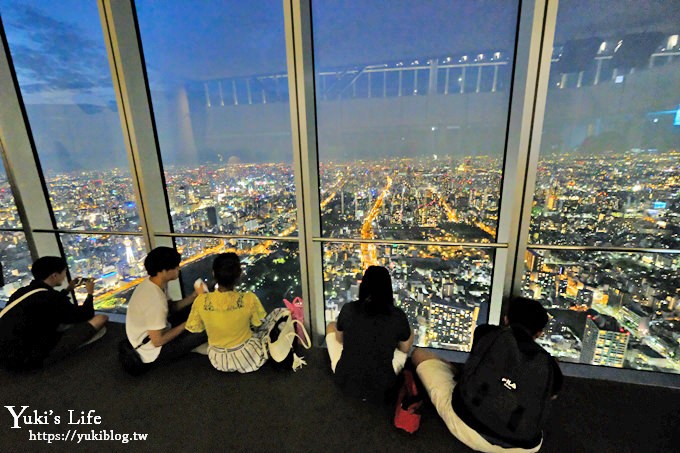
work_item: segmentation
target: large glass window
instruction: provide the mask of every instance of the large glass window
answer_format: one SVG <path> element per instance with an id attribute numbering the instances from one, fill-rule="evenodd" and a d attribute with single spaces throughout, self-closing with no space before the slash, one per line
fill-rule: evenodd
<path id="1" fill-rule="evenodd" d="M 415 333 L 416 346 L 443 348 L 467 352 L 472 345 L 472 335 L 476 325 L 488 321 L 493 252 L 489 250 L 455 247 L 379 244 L 325 243 L 323 254 L 324 264 L 324 293 L 326 304 L 326 321 L 334 320 L 345 303 L 357 300 L 359 287 L 363 272 L 368 265 L 384 265 L 391 273 L 396 306 L 404 310 Z"/>
<path id="2" fill-rule="evenodd" d="M 0 306 L 4 304 L 15 290 L 26 284 L 32 279 L 29 269 L 31 262 L 31 257 L 25 235 L 21 230 L 22 225 L 15 202 L 12 190 L 5 172 L 4 165 L 0 164 L 0 272 L 3 276 L 0 280 Z"/>
<path id="3" fill-rule="evenodd" d="M 61 234 L 61 238 L 72 278 L 77 276 L 95 278 L 95 306 L 96 310 L 123 313 L 126 308 L 128 290 L 137 285 L 146 274 L 143 264 L 146 253 L 142 236 L 75 234 Z M 85 294 L 83 286 L 76 289 Z"/>
<path id="4" fill-rule="evenodd" d="M 166 180 L 173 225 L 176 232 L 283 236 L 296 235 L 296 205 L 288 97 L 283 9 L 281 1 L 242 2 L 226 1 L 200 2 L 186 1 L 156 2 L 138 0 L 136 5 Z"/>
<path id="5" fill-rule="evenodd" d="M 509 99 L 509 91 L 518 6 L 512 2 L 412 1 L 384 4 L 370 2 L 313 1 L 314 47 L 323 234 L 329 237 L 373 239 L 425 239 L 460 242 L 486 242 L 495 241 Z"/>
<path id="6" fill-rule="evenodd" d="M 0 6 L 9 46 L 52 208 L 58 229 L 111 232 L 141 231 L 136 200 L 121 128 L 96 2 L 67 1 L 54 3 L 35 0 L 25 1 L 0 0 Z M 131 248 L 140 256 L 144 247 L 138 236 L 99 235 L 61 235 L 71 274 L 98 277 L 96 306 L 119 309 L 120 302 L 112 302 L 111 294 L 128 286 L 127 281 L 139 271 L 128 267 L 125 250 Z M 134 245 L 126 248 L 126 241 Z"/>
<path id="7" fill-rule="evenodd" d="M 527 268 L 522 290 L 523 295 L 543 301 L 552 317 L 545 335 L 538 341 L 562 361 L 667 372 L 680 373 L 680 346 L 677 341 L 680 326 L 677 321 L 677 311 L 680 307 L 677 276 L 680 265 L 680 254 L 604 252 L 584 252 L 565 250 L 528 250 L 526 257 Z"/>
<path id="8" fill-rule="evenodd" d="M 550 333 L 542 341 L 564 360 L 591 364 L 680 373 L 677 318 L 680 286 L 677 276 L 680 241 L 680 129 L 677 122 L 680 93 L 680 60 L 671 58 L 677 53 L 678 11 L 668 3 L 632 15 L 623 13 L 627 5 L 597 0 L 586 1 L 560 1 L 534 198 L 529 243 L 547 246 L 527 252 L 523 294 L 542 300 L 553 316 Z M 604 13 L 617 18 L 593 26 L 585 17 L 599 17 Z M 595 246 L 603 251 L 576 252 L 558 246 Z M 623 253 L 627 248 L 650 249 L 650 253 Z M 675 249 L 665 253 L 651 253 L 656 249 Z"/>
<path id="9" fill-rule="evenodd" d="M 322 232 L 323 237 L 350 239 L 357 243 L 328 244 L 324 250 L 326 321 L 334 319 L 343 303 L 356 299 L 359 278 L 368 265 L 381 264 L 391 269 L 399 304 L 408 314 L 419 345 L 468 351 L 474 326 L 487 321 L 493 253 L 484 249 L 413 245 L 384 245 L 360 241 L 380 240 L 495 243 L 503 166 L 518 5 L 513 2 L 420 1 L 378 2 L 316 0 L 312 3 Z"/>
<path id="10" fill-rule="evenodd" d="M 4 168 L 4 165 L 0 164 L 0 229 L 20 229 L 22 226 L 16 206 L 12 190 Z"/>
<path id="11" fill-rule="evenodd" d="M 680 199 L 677 194 L 680 183 L 680 152 L 675 149 L 642 148 L 628 149 L 628 145 L 620 144 L 621 148 L 606 150 L 559 148 L 566 149 L 564 153 L 544 153 L 539 162 L 529 241 L 534 244 L 613 246 L 680 249 Z M 680 133 L 675 144 L 666 145 L 680 147 Z M 584 141 L 600 140 L 596 138 L 591 139 L 584 137 Z M 548 102 L 554 100 L 549 93 Z M 555 119 L 547 116 L 546 121 Z M 680 75 L 680 65 L 677 69 Z"/>
<path id="12" fill-rule="evenodd" d="M 20 232 L 0 232 L 0 263 L 4 285 L 0 293 L 0 300 L 2 307 L 15 290 L 27 284 L 32 280 L 32 276 L 30 272 L 30 267 L 32 260 L 27 244 L 25 235 Z"/>
<path id="13" fill-rule="evenodd" d="M 283 306 L 283 298 L 292 301 L 295 297 L 302 296 L 300 272 L 299 247 L 297 242 L 289 242 L 266 240 L 229 240 L 217 238 L 176 238 L 177 248 L 182 254 L 181 273 L 181 283 L 186 294 L 193 292 L 193 285 L 196 279 L 201 278 L 212 288 L 216 282 L 212 276 L 212 263 L 216 255 L 220 253 L 233 252 L 239 254 L 244 271 L 239 284 L 239 290 L 255 292 L 268 313 L 274 308 Z"/>
<path id="14" fill-rule="evenodd" d="M 59 228 L 111 231 L 137 231 L 141 230 L 119 118 L 96 2 L 85 2 L 74 0 L 59 2 L 0 0 L 2 16 L 18 80 L 52 204 Z"/>
<path id="15" fill-rule="evenodd" d="M 407 313 L 419 346 L 469 351 L 475 326 L 489 319 L 492 283 L 496 248 L 509 246 L 497 237 L 520 2 L 488 0 L 376 1 L 312 0 L 313 51 L 321 237 L 306 238 L 321 246 L 325 321 L 335 320 L 344 304 L 357 299 L 361 276 L 368 265 L 383 265 L 391 271 L 396 304 Z M 535 183 L 523 278 L 515 293 L 540 300 L 552 316 L 540 343 L 561 361 L 680 374 L 680 285 L 677 276 L 680 259 L 680 12 L 669 2 L 659 2 L 628 15 L 628 4 L 601 0 L 560 0 L 547 90 L 537 167 L 527 169 Z M 172 231 L 150 231 L 158 237 L 172 238 L 183 256 L 180 285 L 189 294 L 197 277 L 212 285 L 211 265 L 216 254 L 234 250 L 245 267 L 240 289 L 254 291 L 269 311 L 302 293 L 298 233 L 283 5 L 277 0 L 255 2 L 167 0 L 135 0 L 133 19 L 138 21 L 162 167 Z M 135 285 L 147 276 L 142 265 L 146 252 L 131 175 L 95 1 L 0 0 L 0 11 L 59 237 L 72 275 L 96 277 L 97 309 L 122 314 Z M 5 284 L 0 301 L 30 280 L 30 253 L 6 175 L 0 173 L 0 264 Z M 521 213 L 510 220 L 522 224 Z M 318 195 L 305 193 L 304 202 Z"/>

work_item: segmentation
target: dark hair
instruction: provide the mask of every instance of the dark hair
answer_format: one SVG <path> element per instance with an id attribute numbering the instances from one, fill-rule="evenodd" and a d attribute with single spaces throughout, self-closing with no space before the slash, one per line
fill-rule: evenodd
<path id="1" fill-rule="evenodd" d="M 227 253 L 223 253 L 218 255 L 213 262 L 213 271 L 215 279 L 221 288 L 233 288 L 241 275 L 242 271 L 239 257 L 236 253 L 231 252 Z"/>
<path id="2" fill-rule="evenodd" d="M 173 248 L 169 247 L 159 246 L 150 251 L 144 261 L 144 265 L 147 272 L 152 277 L 165 270 L 171 270 L 177 268 L 181 261 L 181 254 Z"/>
<path id="3" fill-rule="evenodd" d="M 393 298 L 391 277 L 388 270 L 384 267 L 380 266 L 370 266 L 364 273 L 359 289 L 359 299 L 368 314 L 373 314 L 388 313 L 390 307 L 394 305 L 394 298 Z"/>
<path id="4" fill-rule="evenodd" d="M 509 307 L 507 315 L 509 324 L 514 324 L 522 326 L 529 330 L 532 336 L 543 330 L 549 319 L 546 309 L 537 301 L 529 298 L 519 297 L 510 300 Z"/>
<path id="5" fill-rule="evenodd" d="M 36 280 L 43 281 L 54 273 L 60 273 L 66 270 L 67 266 L 66 262 L 63 258 L 55 256 L 46 256 L 38 259 L 34 262 L 31 268 L 31 272 Z"/>

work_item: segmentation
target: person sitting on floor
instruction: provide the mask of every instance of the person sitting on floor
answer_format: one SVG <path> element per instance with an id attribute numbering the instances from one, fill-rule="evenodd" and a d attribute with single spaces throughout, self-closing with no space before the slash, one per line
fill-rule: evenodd
<path id="1" fill-rule="evenodd" d="M 64 284 L 67 277 L 67 266 L 63 257 L 45 256 L 35 261 L 30 269 L 35 279 L 27 286 L 19 289 L 11 295 L 5 308 L 0 315 L 0 362 L 4 368 L 15 370 L 33 369 L 58 360 L 70 354 L 83 345 L 101 338 L 106 331 L 107 316 L 94 314 L 93 300 L 94 280 L 77 278 L 69 282 L 66 288 L 60 291 L 54 289 Z M 79 306 L 71 301 L 68 294 L 79 284 L 84 284 L 88 294 L 83 304 Z"/>
<path id="2" fill-rule="evenodd" d="M 173 361 L 187 354 L 207 341 L 205 333 L 192 333 L 185 330 L 185 325 L 191 306 L 198 294 L 199 289 L 180 301 L 171 301 L 167 294 L 168 282 L 178 279 L 181 256 L 174 248 L 160 246 L 150 251 L 143 264 L 149 276 L 136 287 L 129 301 L 125 325 L 127 337 L 132 347 L 136 349 L 143 362 L 159 364 Z"/>
<path id="3" fill-rule="evenodd" d="M 542 446 L 542 429 L 550 400 L 555 398 L 561 387 L 563 378 L 557 362 L 535 340 L 540 337 L 549 318 L 547 312 L 538 301 L 524 298 L 510 300 L 508 315 L 504 317 L 505 326 L 481 325 L 476 328 L 471 351 L 463 370 L 455 376 L 453 364 L 443 361 L 434 352 L 416 348 L 411 357 L 416 371 L 439 414 L 453 435 L 473 450 L 487 452 L 537 452 Z"/>
<path id="4" fill-rule="evenodd" d="M 234 290 L 242 274 L 239 256 L 232 252 L 219 254 L 213 262 L 213 275 L 217 283 L 217 291 L 201 294 L 194 303 L 185 328 L 192 332 L 208 332 L 208 356 L 213 367 L 221 371 L 246 373 L 256 371 L 266 362 L 268 355 L 266 340 L 275 322 L 286 310 L 282 308 L 273 310 L 268 316 L 257 296 L 251 292 L 241 292 Z"/>
<path id="5" fill-rule="evenodd" d="M 414 337 L 406 315 L 400 308 L 394 306 L 391 277 L 387 269 L 380 266 L 370 266 L 364 273 L 359 289 L 359 300 L 343 305 L 336 322 L 329 323 L 326 332 L 326 342 L 336 383 L 346 394 L 374 402 L 391 402 L 392 397 L 396 397 L 397 376 L 403 368 Z"/>

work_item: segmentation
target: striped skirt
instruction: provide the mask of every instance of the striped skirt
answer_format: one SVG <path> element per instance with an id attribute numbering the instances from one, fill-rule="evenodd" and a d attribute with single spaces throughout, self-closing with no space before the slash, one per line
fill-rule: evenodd
<path id="1" fill-rule="evenodd" d="M 284 308 L 276 308 L 270 313 L 265 318 L 262 325 L 257 327 L 252 336 L 242 344 L 232 348 L 221 348 L 213 346 L 208 346 L 208 356 L 213 367 L 224 372 L 233 372 L 248 373 L 258 370 L 266 361 L 268 357 L 267 339 L 271 330 L 280 318 L 290 314 L 289 310 Z"/>

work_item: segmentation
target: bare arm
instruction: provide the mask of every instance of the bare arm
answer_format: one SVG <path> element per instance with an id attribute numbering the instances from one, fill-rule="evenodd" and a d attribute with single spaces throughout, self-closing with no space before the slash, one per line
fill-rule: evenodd
<path id="1" fill-rule="evenodd" d="M 164 345 L 168 343 L 174 339 L 182 333 L 185 329 L 185 323 L 182 323 L 172 328 L 160 330 L 151 330 L 147 331 L 151 342 L 155 347 L 159 347 Z"/>
<path id="2" fill-rule="evenodd" d="M 399 350 L 405 353 L 408 353 L 413 343 L 414 339 L 414 332 L 411 328 L 411 332 L 409 338 L 405 341 L 403 341 L 399 342 L 398 347 Z"/>
<path id="3" fill-rule="evenodd" d="M 169 304 L 170 311 L 176 312 L 192 304 L 198 295 L 198 294 L 195 290 L 193 293 L 186 297 L 178 301 L 170 301 Z"/>
<path id="4" fill-rule="evenodd" d="M 335 337 L 337 341 L 341 344 L 343 343 L 343 332 L 338 330 L 336 330 L 335 333 Z"/>

